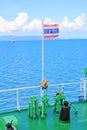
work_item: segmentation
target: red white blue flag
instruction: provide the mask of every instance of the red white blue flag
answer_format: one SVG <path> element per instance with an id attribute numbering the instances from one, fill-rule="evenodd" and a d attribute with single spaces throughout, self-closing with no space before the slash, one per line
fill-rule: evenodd
<path id="1" fill-rule="evenodd" d="M 59 36 L 59 24 L 45 24 L 43 25 L 44 29 L 44 38 L 55 38 Z"/>

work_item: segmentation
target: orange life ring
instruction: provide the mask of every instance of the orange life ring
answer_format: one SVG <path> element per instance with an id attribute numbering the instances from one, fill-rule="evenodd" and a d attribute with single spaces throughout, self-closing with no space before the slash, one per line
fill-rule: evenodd
<path id="1" fill-rule="evenodd" d="M 47 89 L 48 88 L 48 84 L 46 80 L 43 80 L 41 83 L 42 90 L 43 89 Z"/>

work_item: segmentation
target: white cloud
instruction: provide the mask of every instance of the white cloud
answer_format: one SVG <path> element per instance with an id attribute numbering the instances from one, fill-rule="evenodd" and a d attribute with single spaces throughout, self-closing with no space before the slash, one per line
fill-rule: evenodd
<path id="1" fill-rule="evenodd" d="M 42 28 L 42 21 L 37 19 L 35 19 L 28 24 L 23 26 L 23 30 L 26 31 L 30 31 L 28 32 L 34 31 L 41 32 Z M 44 23 L 53 23 L 51 19 L 50 18 L 46 18 L 44 21 Z"/>
<path id="2" fill-rule="evenodd" d="M 33 20 L 33 21 L 28 24 L 23 26 L 23 30 L 26 31 L 30 31 L 28 32 L 34 31 L 38 30 L 36 31 L 41 31 L 42 24 L 40 20 L 36 19 Z"/>
<path id="3" fill-rule="evenodd" d="M 21 28 L 26 22 L 28 18 L 28 15 L 25 13 L 21 12 L 21 14 L 20 12 L 14 21 L 8 21 L 4 20 L 0 15 L 0 32 L 8 32 L 17 30 Z"/>
<path id="4" fill-rule="evenodd" d="M 75 30 L 79 30 L 84 29 L 83 26 L 84 28 L 86 18 L 85 14 L 80 14 L 82 15 L 77 17 L 71 22 L 69 22 L 69 20 L 67 16 L 65 16 L 63 20 L 60 24 L 60 29 L 65 30 L 63 29 Z"/>
<path id="5" fill-rule="evenodd" d="M 38 19 L 34 19 L 30 22 L 28 24 L 28 14 L 23 12 L 19 13 L 17 17 L 12 21 L 7 21 L 2 17 L 0 15 L 0 32 L 2 33 L 15 32 L 13 31 L 17 32 L 21 32 L 22 35 L 24 33 L 29 35 L 30 34 L 35 34 L 39 35 L 37 34 L 41 35 L 42 25 L 42 21 Z M 86 30 L 86 18 L 85 14 L 81 14 L 80 16 L 76 17 L 73 21 L 69 21 L 69 19 L 66 15 L 64 18 L 60 23 L 59 25 L 60 31 L 60 32 L 64 31 L 63 32 L 67 30 L 67 31 L 70 30 L 68 31 L 74 30 L 72 31 L 77 30 Z M 50 19 L 50 18 L 46 18 L 44 21 L 44 23 L 56 23 L 54 22 Z"/>

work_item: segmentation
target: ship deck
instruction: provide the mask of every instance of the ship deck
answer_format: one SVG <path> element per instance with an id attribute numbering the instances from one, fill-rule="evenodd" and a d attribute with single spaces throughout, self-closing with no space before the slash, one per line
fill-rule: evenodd
<path id="1" fill-rule="evenodd" d="M 29 118 L 28 115 L 28 111 L 27 109 L 25 110 L 18 111 L 7 113 L 0 114 L 0 118 L 7 116 L 15 116 L 17 118 L 18 124 L 18 130 L 49 130 L 47 129 L 52 130 L 78 130 L 76 129 L 81 130 L 87 130 L 87 102 L 81 102 L 77 103 L 74 103 L 74 105 L 78 110 L 77 114 L 75 114 L 75 112 L 72 106 L 71 105 L 70 116 L 70 122 L 63 122 L 59 120 L 59 114 L 54 112 L 54 110 L 52 106 L 47 108 L 47 115 L 45 119 L 42 119 L 40 115 L 40 113 L 38 117 L 39 118 L 33 119 Z"/>

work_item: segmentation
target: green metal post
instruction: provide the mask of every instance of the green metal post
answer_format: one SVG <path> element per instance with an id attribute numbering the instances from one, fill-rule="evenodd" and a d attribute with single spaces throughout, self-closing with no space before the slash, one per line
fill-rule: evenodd
<path id="1" fill-rule="evenodd" d="M 62 104 L 65 100 L 66 96 L 65 98 L 64 92 L 61 92 L 60 95 L 60 102 L 61 106 Z"/>
<path id="2" fill-rule="evenodd" d="M 36 107 L 37 102 L 37 98 L 35 97 L 33 97 L 33 110 L 34 108 L 33 112 L 34 111 L 33 115 L 35 119 L 37 116 L 37 110 L 36 112 L 37 106 Z"/>
<path id="3" fill-rule="evenodd" d="M 42 104 L 41 109 L 42 107 L 41 112 L 41 117 L 44 118 L 45 118 L 47 113 L 46 114 L 47 109 L 46 108 L 48 103 L 48 99 L 47 95 L 43 95 L 42 98 Z"/>
<path id="4" fill-rule="evenodd" d="M 60 95 L 56 95 L 55 97 L 54 95 L 54 102 L 55 100 L 54 108 L 54 112 L 59 112 L 59 107 Z"/>
<path id="5" fill-rule="evenodd" d="M 59 93 L 57 94 L 56 92 L 56 95 L 54 97 L 54 112 L 55 112 L 59 113 L 60 103 L 62 105 L 64 100 L 65 100 L 64 92 Z"/>
<path id="6" fill-rule="evenodd" d="M 38 118 L 38 101 L 36 99 L 35 106 L 36 106 L 35 109 L 35 113 Z"/>
<path id="7" fill-rule="evenodd" d="M 28 113 L 30 118 L 33 118 L 33 103 L 31 98 L 29 102 L 29 106 Z"/>
<path id="8" fill-rule="evenodd" d="M 28 114 L 30 118 L 34 118 L 38 117 L 38 102 L 37 98 L 33 96 L 34 97 L 31 97 L 29 101 L 29 105 Z"/>

